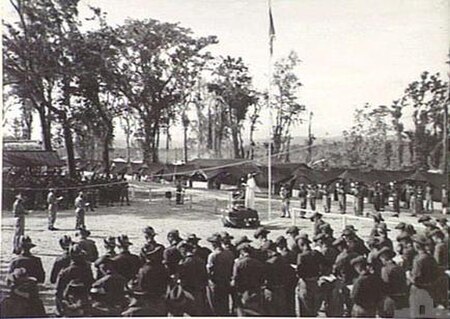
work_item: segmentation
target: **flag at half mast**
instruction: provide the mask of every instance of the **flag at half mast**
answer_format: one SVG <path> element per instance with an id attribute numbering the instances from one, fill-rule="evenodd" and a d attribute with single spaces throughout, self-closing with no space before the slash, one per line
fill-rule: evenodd
<path id="1" fill-rule="evenodd" d="M 273 43 L 275 39 L 275 30 L 272 13 L 271 6 L 271 1 L 269 0 L 269 38 L 270 54 L 272 57 L 273 53 Z"/>

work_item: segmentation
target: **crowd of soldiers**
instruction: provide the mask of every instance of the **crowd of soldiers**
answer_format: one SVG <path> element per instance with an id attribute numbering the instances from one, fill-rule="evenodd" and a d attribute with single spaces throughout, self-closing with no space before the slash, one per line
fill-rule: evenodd
<path id="1" fill-rule="evenodd" d="M 388 235 L 390 231 L 380 213 L 373 214 L 374 225 L 368 241 L 364 242 L 353 225 L 347 225 L 337 237 L 330 224 L 324 221 L 322 214 L 316 212 L 310 218 L 313 223 L 313 234 L 307 234 L 294 225 L 286 229 L 286 235 L 271 240 L 269 230 L 263 227 L 257 228 L 252 239 L 245 236 L 234 238 L 228 232 L 215 233 L 206 239 L 211 248 L 200 245 L 201 239 L 194 234 L 182 238 L 178 230 L 170 230 L 167 234 L 168 247 L 155 240 L 156 233 L 153 227 L 147 226 L 143 231 L 145 242 L 138 256 L 128 250 L 132 244 L 127 235 L 109 236 L 103 239 L 104 254 L 100 256 L 95 242 L 89 238 L 90 232 L 83 227 L 78 230 L 74 239 L 65 234 L 59 241 L 62 256 L 57 257 L 50 272 L 50 282 L 56 285 L 55 302 L 57 316 L 165 316 L 169 315 L 214 316 L 291 316 L 314 317 L 323 311 L 327 317 L 351 316 L 356 317 L 392 317 L 397 310 L 412 307 L 426 293 L 435 305 L 447 306 L 447 278 L 449 229 L 445 218 L 435 220 L 423 215 L 419 220 L 425 227 L 425 231 L 416 231 L 412 225 L 401 222 L 395 227 L 399 232 L 396 248 Z M 45 273 L 40 259 L 29 251 L 35 246 L 29 236 L 20 236 L 20 254 L 10 262 L 8 281 L 11 294 L 1 302 L 1 317 L 29 317 L 46 315 L 38 291 L 38 284 L 45 282 Z"/>
<path id="2" fill-rule="evenodd" d="M 355 215 L 363 215 L 365 203 L 373 204 L 373 210 L 377 212 L 385 211 L 389 205 L 391 198 L 393 215 L 398 217 L 402 208 L 410 210 L 413 216 L 420 215 L 424 213 L 432 213 L 434 210 L 434 204 L 433 200 L 434 192 L 432 185 L 428 183 L 423 186 L 423 183 L 413 184 L 409 183 L 401 184 L 394 181 L 386 185 L 379 182 L 369 185 L 358 182 L 346 183 L 342 180 L 330 185 L 324 184 L 300 184 L 298 190 L 298 196 L 300 204 L 300 208 L 304 210 L 309 209 L 313 211 L 319 210 L 318 203 L 320 199 L 324 212 L 330 212 L 332 200 L 337 201 L 340 213 L 347 214 L 347 197 L 353 196 L 353 209 Z M 286 184 L 281 186 L 279 194 L 283 202 L 282 213 L 282 217 L 291 217 L 288 211 L 290 201 L 292 197 L 292 193 L 289 185 Z M 440 193 L 442 213 L 446 215 L 449 202 L 448 191 L 445 184 L 441 186 Z"/>
<path id="3" fill-rule="evenodd" d="M 27 209 L 40 210 L 45 210 L 48 206 L 47 196 L 49 189 L 54 189 L 57 193 L 58 197 L 62 197 L 58 204 L 61 209 L 69 209 L 74 207 L 74 201 L 77 196 L 79 191 L 83 190 L 87 201 L 91 203 L 92 210 L 98 205 L 110 206 L 120 202 L 122 193 L 128 193 L 128 184 L 124 176 L 100 174 L 94 174 L 89 177 L 80 175 L 75 178 L 62 174 L 60 171 L 56 171 L 42 175 L 33 174 L 27 170 L 21 171 L 16 171 L 12 170 L 3 175 L 3 188 L 2 203 L 3 209 L 10 209 L 14 203 L 16 194 L 20 192 L 26 200 L 25 204 Z"/>

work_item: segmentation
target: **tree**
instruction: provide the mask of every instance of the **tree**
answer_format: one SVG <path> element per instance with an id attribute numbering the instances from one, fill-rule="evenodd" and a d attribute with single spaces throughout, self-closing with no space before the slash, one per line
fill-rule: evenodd
<path id="1" fill-rule="evenodd" d="M 405 103 L 405 98 L 394 100 L 390 106 L 381 105 L 373 112 L 378 112 L 382 114 L 387 115 L 391 118 L 391 124 L 390 128 L 392 128 L 394 132 L 396 137 L 397 155 L 397 163 L 396 168 L 400 170 L 403 166 L 404 152 L 404 140 L 407 135 L 404 131 L 404 125 L 402 121 L 402 117 L 403 111 L 407 105 Z"/>
<path id="2" fill-rule="evenodd" d="M 387 138 L 387 133 L 389 126 L 386 121 L 387 114 L 374 107 L 367 103 L 363 107 L 356 110 L 354 116 L 354 124 L 350 130 L 343 132 L 345 149 L 348 161 L 349 167 L 372 168 L 381 168 L 386 167 L 386 163 L 390 163 L 392 148 Z"/>
<path id="3" fill-rule="evenodd" d="M 273 80 L 274 90 L 274 101 L 271 106 L 275 113 L 275 124 L 273 128 L 273 146 L 274 154 L 278 154 L 282 151 L 289 153 L 289 148 L 290 132 L 293 125 L 301 122 L 300 116 L 307 109 L 298 102 L 298 90 L 302 85 L 295 72 L 296 67 L 300 60 L 295 52 L 291 51 L 287 58 L 283 58 L 275 63 L 274 68 Z M 280 154 L 278 158 L 283 157 Z"/>
<path id="4" fill-rule="evenodd" d="M 419 169 L 427 169 L 431 166 L 436 168 L 440 167 L 442 150 L 444 107 L 447 98 L 449 83 L 441 79 L 439 73 L 431 74 L 428 72 L 422 72 L 420 80 L 415 81 L 408 85 L 404 96 L 405 102 L 413 107 L 413 120 L 414 124 L 413 143 L 415 159 L 414 165 Z"/>
<path id="5" fill-rule="evenodd" d="M 135 111 L 140 121 L 144 140 L 142 144 L 144 159 L 147 163 L 158 161 L 158 138 L 161 125 L 165 118 L 183 99 L 185 88 L 192 85 L 193 74 L 198 74 L 208 57 L 209 53 L 201 53 L 207 46 L 216 42 L 216 37 L 193 38 L 189 29 L 183 28 L 176 24 L 160 22 L 156 20 L 147 19 L 143 21 L 127 20 L 124 25 L 112 30 L 119 43 L 112 46 L 119 51 L 118 57 L 107 61 L 107 65 L 113 72 L 112 76 L 107 79 L 107 85 L 113 92 L 121 94 L 127 101 L 127 106 Z"/>
<path id="6" fill-rule="evenodd" d="M 267 93 L 263 94 L 260 93 L 256 95 L 256 102 L 252 104 L 250 108 L 249 119 L 250 124 L 249 131 L 249 139 L 250 147 L 249 152 L 247 158 L 254 159 L 254 153 L 256 144 L 254 140 L 254 132 L 255 134 L 257 124 L 260 124 L 260 114 L 262 109 L 267 103 L 268 96 Z"/>
<path id="7" fill-rule="evenodd" d="M 227 118 L 227 124 L 232 139 L 234 158 L 244 158 L 244 151 L 242 135 L 243 121 L 244 123 L 249 106 L 256 102 L 255 92 L 252 88 L 252 79 L 249 73 L 248 67 L 244 63 L 242 58 L 233 58 L 229 56 L 218 58 L 218 63 L 213 72 L 214 79 L 208 86 L 210 91 L 215 93 L 220 102 L 224 104 Z"/>
<path id="8" fill-rule="evenodd" d="M 73 130 L 84 110 L 82 101 L 75 95 L 79 90 L 77 77 L 80 67 L 76 58 L 78 49 L 83 46 L 84 39 L 79 29 L 80 23 L 78 19 L 78 0 L 40 0 L 32 1 L 10 0 L 17 13 L 19 21 L 13 24 L 5 24 L 7 31 L 3 39 L 5 46 L 4 52 L 6 84 L 12 86 L 16 95 L 23 101 L 29 101 L 39 114 L 44 145 L 47 150 L 51 150 L 51 124 L 53 119 L 61 125 L 67 154 L 67 162 L 70 175 L 75 178 Z"/>

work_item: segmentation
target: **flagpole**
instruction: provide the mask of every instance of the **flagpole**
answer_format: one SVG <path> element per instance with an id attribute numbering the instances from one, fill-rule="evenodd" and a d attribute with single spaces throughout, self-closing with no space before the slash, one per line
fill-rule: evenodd
<path id="1" fill-rule="evenodd" d="M 271 102 L 272 92 L 271 78 L 272 80 L 272 54 L 270 54 L 269 61 L 269 65 L 268 96 L 269 118 L 269 136 L 268 141 L 269 139 L 268 148 L 268 219 L 271 220 L 271 211 L 272 179 L 272 166 L 271 168 L 272 162 L 272 130 L 273 124 Z"/>
<path id="2" fill-rule="evenodd" d="M 271 9 L 271 0 L 268 0 L 269 12 L 269 41 L 270 49 L 268 63 L 269 63 L 268 88 L 268 97 L 269 119 L 269 125 L 268 162 L 268 220 L 271 220 L 272 207 L 271 203 L 272 195 L 272 137 L 272 133 L 273 125 L 271 101 L 272 95 L 272 62 L 273 48 L 274 30 L 273 19 Z"/>

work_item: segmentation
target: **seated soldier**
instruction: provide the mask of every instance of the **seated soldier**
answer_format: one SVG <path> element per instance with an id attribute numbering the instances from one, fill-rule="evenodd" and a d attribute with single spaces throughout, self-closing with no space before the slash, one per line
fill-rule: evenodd
<path id="1" fill-rule="evenodd" d="M 39 297 L 36 277 L 29 277 L 25 268 L 16 268 L 8 275 L 7 280 L 11 286 L 9 295 L 0 302 L 0 318 L 23 318 L 42 317 L 46 317 L 45 309 L 42 302 Z"/>
<path id="2" fill-rule="evenodd" d="M 32 243 L 31 237 L 25 235 L 20 237 L 19 242 L 19 246 L 21 251 L 19 255 L 12 260 L 9 267 L 9 273 L 11 273 L 17 268 L 26 268 L 27 273 L 30 277 L 34 277 L 39 283 L 43 283 L 45 280 L 45 272 L 40 258 L 33 255 L 30 250 L 37 245 Z"/>

